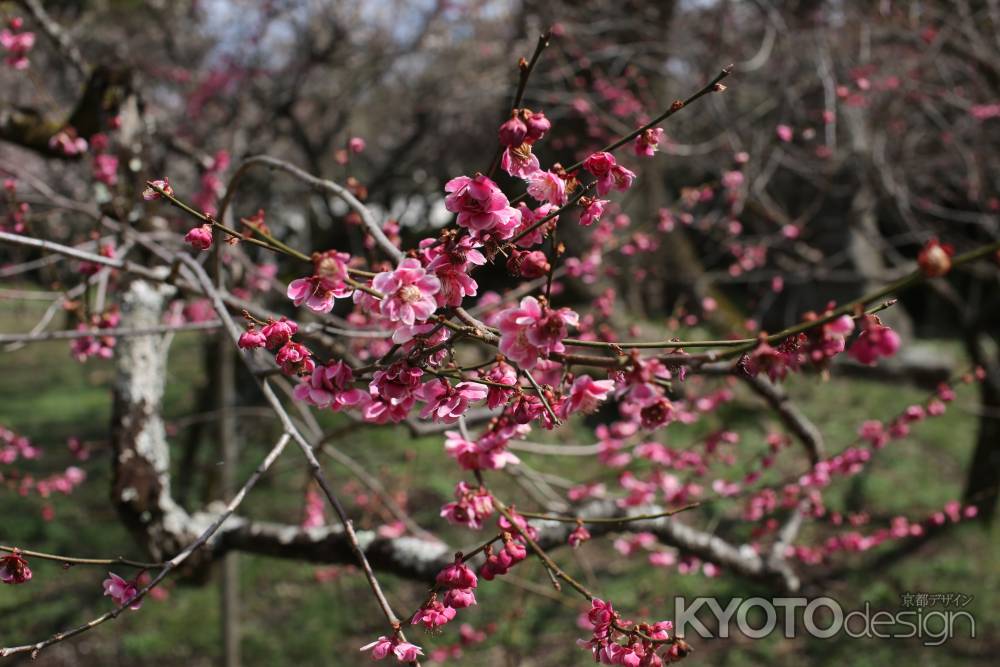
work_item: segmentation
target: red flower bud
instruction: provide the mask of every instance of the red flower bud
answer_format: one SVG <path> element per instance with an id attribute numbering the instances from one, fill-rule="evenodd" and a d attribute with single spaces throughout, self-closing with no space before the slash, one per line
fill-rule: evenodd
<path id="1" fill-rule="evenodd" d="M 950 271 L 952 264 L 951 258 L 954 253 L 953 247 L 949 245 L 943 245 L 936 239 L 932 239 L 923 247 L 918 256 L 918 264 L 921 271 L 926 277 L 939 277 L 946 274 Z"/>
<path id="2" fill-rule="evenodd" d="M 512 117 L 500 126 L 498 134 L 500 143 L 505 146 L 510 147 L 520 146 L 524 142 L 528 129 L 524 122 L 516 115 L 512 115 Z"/>

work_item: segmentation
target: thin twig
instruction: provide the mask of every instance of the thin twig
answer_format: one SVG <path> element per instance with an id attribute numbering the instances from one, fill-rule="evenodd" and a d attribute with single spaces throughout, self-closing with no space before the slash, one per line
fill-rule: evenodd
<path id="1" fill-rule="evenodd" d="M 36 551 L 15 547 L 0 545 L 0 551 L 11 553 L 16 552 L 24 556 L 76 565 L 122 565 L 144 569 L 151 569 L 163 567 L 167 563 L 161 562 L 146 562 L 133 560 L 122 557 L 106 558 L 81 558 Z"/>
<path id="2" fill-rule="evenodd" d="M 682 507 L 654 514 L 633 515 L 609 518 L 605 517 L 585 518 L 538 513 L 522 511 L 517 511 L 520 515 L 531 518 L 567 523 L 606 524 L 622 524 L 639 521 L 644 521 L 667 517 L 692 509 L 699 507 L 701 503 L 692 503 Z"/>
<path id="3" fill-rule="evenodd" d="M 56 21 L 51 18 L 39 0 L 20 0 L 21 3 L 32 16 L 44 32 L 56 45 L 76 71 L 84 77 L 87 73 L 87 66 L 81 53 L 67 33 Z"/>
<path id="4" fill-rule="evenodd" d="M 0 334 L 0 343 L 19 343 L 38 342 L 56 340 L 69 340 L 90 337 L 127 337 L 179 332 L 200 331 L 208 331 L 218 329 L 222 324 L 217 320 L 197 322 L 174 325 L 162 325 L 153 327 L 137 328 L 118 328 L 50 331 L 37 333 L 9 334 Z"/>
<path id="5" fill-rule="evenodd" d="M 185 562 L 196 550 L 205 545 L 241 504 L 249 492 L 282 452 L 290 439 L 288 432 L 283 434 L 264 459 L 212 524 L 205 529 L 198 538 L 182 551 L 167 562 L 156 576 L 145 586 L 120 606 L 82 625 L 68 631 L 58 633 L 45 640 L 32 644 L 0 648 L 0 657 L 7 657 L 14 654 L 30 652 L 33 659 L 46 647 L 73 637 L 114 619 L 131 606 L 140 601 L 167 576 Z"/>
<path id="6" fill-rule="evenodd" d="M 371 590 L 388 622 L 401 638 L 400 623 L 387 600 L 359 543 L 351 520 L 342 504 L 330 485 L 314 453 L 313 448 L 300 433 L 267 380 L 257 377 L 257 382 L 265 398 L 281 421 L 285 429 L 291 436 L 305 456 L 312 474 L 338 517 L 353 552 L 357 558 Z M 242 333 L 230 316 L 220 295 L 211 283 L 203 268 L 187 255 L 179 257 L 195 274 L 199 282 L 228 330 L 235 344 Z M 242 356 L 246 364 L 251 366 L 247 356 Z"/>
<path id="7" fill-rule="evenodd" d="M 529 79 L 542 53 L 548 45 L 551 37 L 551 31 L 547 31 L 538 37 L 535 49 L 529 61 L 521 57 L 518 64 L 519 72 L 518 83 L 510 109 L 513 114 L 521 105 Z M 499 164 L 503 151 L 503 146 L 500 146 L 496 152 L 487 173 L 491 179 Z"/>
<path id="8" fill-rule="evenodd" d="M 220 211 L 224 212 L 230 204 L 239 181 L 253 166 L 259 165 L 282 171 L 305 183 L 315 190 L 333 195 L 339 198 L 360 216 L 368 232 L 383 251 L 397 263 L 404 258 L 404 254 L 385 235 L 371 211 L 346 188 L 332 181 L 319 178 L 285 161 L 265 155 L 249 157 L 240 164 L 229 184 L 220 206 Z"/>

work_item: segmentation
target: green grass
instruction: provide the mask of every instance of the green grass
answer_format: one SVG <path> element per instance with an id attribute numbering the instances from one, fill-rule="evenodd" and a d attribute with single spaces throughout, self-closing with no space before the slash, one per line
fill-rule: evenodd
<path id="1" fill-rule="evenodd" d="M 72 434 L 96 443 L 85 486 L 73 496 L 50 498 L 56 520 L 42 521 L 39 500 L 4 491 L 0 542 L 73 555 L 140 555 L 109 504 L 108 432 L 110 364 L 96 360 L 81 366 L 70 359 L 66 342 L 49 342 L 0 357 L 0 424 L 27 435 L 47 452 L 43 460 L 29 467 L 38 475 L 70 464 L 64 440 Z M 831 594 L 853 609 L 865 602 L 897 609 L 901 592 L 961 592 L 977 595 L 969 608 L 977 619 L 978 640 L 957 640 L 943 648 L 926 648 L 913 641 L 820 640 L 694 640 L 693 664 L 746 665 L 761 664 L 942 665 L 985 661 L 999 646 L 991 631 L 996 627 L 997 537 L 968 524 L 885 571 L 860 571 L 832 584 Z M 385 631 L 362 578 L 348 567 L 334 581 L 318 582 L 312 565 L 261 557 L 240 556 L 244 665 L 349 665 L 361 662 L 357 648 Z M 965 388 L 946 416 L 915 426 L 912 435 L 881 452 L 863 476 L 836 483 L 825 496 L 829 508 L 843 508 L 859 503 L 883 518 L 899 513 L 918 519 L 959 495 L 975 437 L 975 390 Z M 170 582 L 166 600 L 147 600 L 142 610 L 42 653 L 38 665 L 208 665 L 220 662 L 219 598 L 215 572 L 206 579 Z M 467 649 L 462 664 L 589 664 L 585 653 L 573 645 L 582 601 L 568 593 L 556 596 L 538 563 L 530 562 L 515 569 L 515 577 L 480 586 L 480 606 L 462 613 L 460 620 L 478 627 L 496 624 L 485 644 Z M 576 552 L 558 551 L 558 561 L 631 617 L 668 617 L 674 596 L 771 596 L 763 586 L 727 575 L 712 579 L 648 567 L 643 556 L 623 559 L 610 548 L 610 540 L 596 540 Z M 437 513 L 458 479 L 453 464 L 442 455 L 442 438 L 410 439 L 402 429 L 356 429 L 335 444 L 376 472 L 389 490 L 412 489 L 406 503 L 415 519 L 461 545 L 472 541 L 468 535 L 442 525 Z M 0 643 L 35 641 L 111 608 L 101 593 L 102 568 L 71 567 L 35 560 L 31 585 L 0 588 Z M 858 423 L 874 415 L 885 417 L 924 397 L 922 390 L 860 381 L 791 378 L 786 388 L 823 430 L 831 454 L 852 443 Z M 670 425 L 659 439 L 682 449 L 722 426 L 740 432 L 739 456 L 750 457 L 764 448 L 762 435 L 779 423 L 759 410 L 755 398 L 740 393 L 738 399 L 695 426 Z M 300 459 L 291 448 L 244 506 L 256 517 L 297 522 L 306 472 Z M 198 337 L 190 334 L 174 341 L 164 413 L 173 419 L 197 410 L 197 389 L 204 380 Z M 613 475 L 590 460 L 552 458 L 526 454 L 522 457 L 538 469 L 577 479 L 599 474 L 611 482 Z M 249 473 L 274 430 L 266 420 L 246 423 L 242 467 Z M 425 594 L 422 586 L 385 576 L 388 593 L 398 610 L 412 610 Z M 457 627 L 449 626 L 438 636 L 411 629 L 410 636 L 428 650 L 457 641 Z M 33 314 L 1 304 L 0 323 L 5 331 L 23 329 Z M 794 447 L 782 455 L 775 477 L 802 469 L 802 455 Z M 211 477 L 216 455 L 204 450 L 194 488 L 198 493 Z M 580 427 L 550 438 L 589 443 L 593 437 Z M 350 503 L 361 527 L 377 525 L 380 519 Z M 343 423 L 342 418 L 328 413 L 321 418 L 327 429 Z M 346 474 L 328 461 L 330 474 L 343 485 Z M 361 488 L 349 482 L 344 495 L 350 502 Z M 804 529 L 806 543 L 821 537 L 814 527 Z M 502 493 L 515 499 L 515 487 L 500 481 Z M 867 562 L 871 554 L 846 557 L 846 562 Z M 184 432 L 171 440 L 180 449 Z"/>

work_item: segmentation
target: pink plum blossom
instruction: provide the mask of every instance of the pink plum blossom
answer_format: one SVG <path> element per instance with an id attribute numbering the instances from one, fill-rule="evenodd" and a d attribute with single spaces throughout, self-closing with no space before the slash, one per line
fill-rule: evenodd
<path id="1" fill-rule="evenodd" d="M 606 207 L 610 202 L 607 200 L 596 198 L 588 198 L 586 197 L 581 199 L 581 203 L 584 207 L 584 212 L 582 213 L 579 221 L 582 226 L 590 226 L 597 222 L 603 214 Z"/>
<path id="2" fill-rule="evenodd" d="M 447 431 L 445 449 L 449 456 L 455 459 L 463 469 L 468 470 L 500 469 L 509 464 L 516 464 L 520 462 L 517 456 L 505 449 L 506 441 L 502 439 L 489 438 L 485 437 L 476 442 L 466 440 L 460 433 L 453 431 Z"/>
<path id="3" fill-rule="evenodd" d="M 48 144 L 51 149 L 58 151 L 64 155 L 69 156 L 79 155 L 85 152 L 88 147 L 88 142 L 82 137 L 78 136 L 75 128 L 68 126 L 58 132 L 50 138 Z"/>
<path id="4" fill-rule="evenodd" d="M 343 289 L 349 276 L 348 265 L 351 256 L 347 253 L 330 250 L 322 253 L 317 253 L 313 255 L 314 275 L 325 283 L 326 288 L 333 290 Z"/>
<path id="5" fill-rule="evenodd" d="M 308 374 L 314 369 L 315 363 L 311 357 L 311 353 L 306 347 L 299 343 L 289 341 L 282 346 L 276 354 L 275 360 L 281 368 L 284 373 L 291 376 Z"/>
<path id="6" fill-rule="evenodd" d="M 532 143 L 541 139 L 551 128 L 551 121 L 545 116 L 544 112 L 532 112 L 525 109 L 525 121 L 527 129 L 527 141 Z"/>
<path id="7" fill-rule="evenodd" d="M 446 592 L 443 603 L 448 608 L 452 608 L 456 609 L 465 608 L 476 605 L 477 603 L 474 592 L 471 588 L 454 588 Z"/>
<path id="8" fill-rule="evenodd" d="M 420 624 L 424 625 L 427 629 L 432 630 L 444 625 L 454 619 L 456 612 L 453 608 L 445 606 L 442 602 L 435 599 L 419 609 L 414 615 L 411 620 L 411 624 L 415 625 Z"/>
<path id="9" fill-rule="evenodd" d="M 390 639 L 385 636 L 381 636 L 375 641 L 360 648 L 361 651 L 365 651 L 372 650 L 372 660 L 381 660 L 387 657 L 391 654 L 401 663 L 410 663 L 414 662 L 423 655 L 422 649 L 418 646 L 408 642 L 402 641 L 396 637 Z"/>
<path id="10" fill-rule="evenodd" d="M 574 549 L 579 547 L 582 543 L 591 539 L 591 534 L 581 522 L 575 528 L 569 535 L 567 540 L 569 545 Z"/>
<path id="11" fill-rule="evenodd" d="M 303 519 L 299 526 L 305 529 L 323 527 L 326 523 L 326 519 L 324 514 L 325 502 L 323 498 L 317 491 L 314 485 L 310 485 L 306 493 Z"/>
<path id="12" fill-rule="evenodd" d="M 852 345 L 849 352 L 856 360 L 863 364 L 872 365 L 881 357 L 891 357 L 897 352 L 900 346 L 900 339 L 898 334 L 890 328 L 882 324 L 877 317 L 867 315 L 864 319 L 864 328 Z"/>
<path id="13" fill-rule="evenodd" d="M 32 579 L 32 573 L 27 560 L 23 558 L 18 550 L 14 549 L 12 553 L 0 557 L 0 582 L 6 584 L 15 585 L 25 583 Z"/>
<path id="14" fill-rule="evenodd" d="M 372 660 L 381 660 L 387 657 L 393 650 L 396 645 L 396 640 L 381 635 L 377 640 L 362 647 L 360 650 L 365 651 L 372 650 Z"/>
<path id="15" fill-rule="evenodd" d="M 557 224 L 559 217 L 555 216 L 551 218 L 544 224 L 540 225 L 529 232 L 527 231 L 558 209 L 555 205 L 547 203 L 532 210 L 523 202 L 518 205 L 521 216 L 520 222 L 514 233 L 515 236 L 525 235 L 516 241 L 516 245 L 522 248 L 528 248 L 542 243 L 549 232 Z"/>
<path id="16" fill-rule="evenodd" d="M 73 341 L 70 347 L 71 353 L 77 361 L 83 362 L 90 357 L 97 357 L 106 359 L 111 358 L 118 339 L 111 336 L 100 336 L 100 329 L 112 329 L 118 326 L 120 319 L 120 314 L 116 308 L 112 308 L 104 313 L 92 315 L 89 322 L 81 322 L 76 326 L 76 331 L 93 331 L 95 336 L 84 336 Z"/>
<path id="17" fill-rule="evenodd" d="M 560 206 L 566 203 L 566 196 L 565 181 L 558 175 L 551 171 L 544 171 L 540 170 L 527 177 L 527 192 L 538 201 L 545 202 Z"/>
<path id="18" fill-rule="evenodd" d="M 477 296 L 478 284 L 471 276 L 472 266 L 481 266 L 487 263 L 486 258 L 478 248 L 476 242 L 470 236 L 464 236 L 460 239 L 446 244 L 438 244 L 432 239 L 426 239 L 420 243 L 427 270 L 437 276 L 441 284 L 441 289 L 436 295 L 438 306 L 460 306 L 465 296 Z"/>
<path id="19" fill-rule="evenodd" d="M 351 367 L 339 360 L 329 364 L 317 366 L 308 378 L 295 387 L 294 394 L 297 399 L 304 401 L 319 408 L 330 408 L 336 412 L 345 407 L 353 407 L 365 403 L 369 398 L 368 393 L 352 386 L 353 380 L 353 373 Z"/>
<path id="20" fill-rule="evenodd" d="M 21 24 L 11 21 L 11 29 L 0 30 L 0 46 L 6 50 L 5 63 L 14 69 L 19 70 L 25 69 L 30 65 L 27 55 L 34 46 L 36 37 L 34 32 L 17 32 Z"/>
<path id="21" fill-rule="evenodd" d="M 102 153 L 94 156 L 92 163 L 92 168 L 95 180 L 111 187 L 117 184 L 118 178 L 117 179 L 118 160 L 117 156 L 106 153 Z"/>
<path id="22" fill-rule="evenodd" d="M 586 414 L 594 411 L 607 397 L 615 388 L 615 380 L 594 380 L 588 375 L 581 375 L 575 379 L 571 386 L 568 399 L 560 407 L 559 417 L 565 419 L 574 414 L 582 413 Z"/>
<path id="23" fill-rule="evenodd" d="M 362 413 L 365 420 L 374 423 L 398 422 L 404 420 L 417 399 L 417 391 L 424 371 L 404 363 L 397 363 L 384 370 L 376 371 L 369 385 L 369 393 L 371 400 L 364 408 Z"/>
<path id="24" fill-rule="evenodd" d="M 527 143 L 520 146 L 510 147 L 504 149 L 501 160 L 501 168 L 507 173 L 513 177 L 518 178 L 526 178 L 540 169 L 540 164 L 538 159 L 531 151 L 531 147 Z"/>
<path id="25" fill-rule="evenodd" d="M 325 287 L 322 280 L 313 276 L 293 280 L 288 286 L 286 294 L 293 302 L 295 306 L 300 306 L 304 303 L 311 311 L 322 313 L 327 313 L 332 310 L 335 302 L 336 294 Z"/>
<path id="26" fill-rule="evenodd" d="M 567 326 L 577 326 L 580 317 L 567 307 L 555 310 L 543 305 L 535 298 L 529 296 L 522 299 L 519 306 L 508 309 L 500 313 L 498 326 L 501 332 L 500 351 L 521 367 L 527 370 L 534 368 L 539 358 L 546 357 L 553 352 L 563 352 L 565 348 L 561 341 L 567 334 Z"/>
<path id="27" fill-rule="evenodd" d="M 498 137 L 501 144 L 506 147 L 515 147 L 519 146 L 524 142 L 528 129 L 526 125 L 517 112 L 514 112 L 511 117 L 501 125 L 498 131 Z"/>
<path id="28" fill-rule="evenodd" d="M 165 176 L 164 178 L 150 181 L 150 186 L 146 187 L 142 194 L 143 200 L 150 201 L 158 199 L 162 196 L 153 186 L 160 189 L 168 195 L 173 196 L 174 192 L 168 180 Z"/>
<path id="29" fill-rule="evenodd" d="M 745 181 L 745 176 L 742 171 L 736 170 L 729 170 L 723 173 L 721 181 L 723 186 L 728 190 L 733 191 L 739 190 Z M 739 230 L 734 229 L 733 232 L 737 234 Z"/>
<path id="30" fill-rule="evenodd" d="M 427 272 L 418 259 L 408 258 L 401 261 L 395 270 L 379 273 L 372 281 L 373 287 L 384 295 L 380 303 L 380 313 L 390 321 L 412 326 L 415 322 L 425 320 L 432 315 L 437 308 L 435 296 L 441 289 L 440 280 L 434 275 Z"/>
<path id="31" fill-rule="evenodd" d="M 261 332 L 252 326 L 241 335 L 238 341 L 238 346 L 242 349 L 252 349 L 265 347 L 267 340 L 266 336 Z"/>
<path id="32" fill-rule="evenodd" d="M 115 603 L 120 607 L 133 598 L 137 594 L 139 590 L 137 581 L 128 581 L 113 573 L 109 572 L 109 578 L 103 581 L 104 596 L 111 596 Z M 128 607 L 132 610 L 139 610 L 142 604 L 141 598 Z"/>
<path id="33" fill-rule="evenodd" d="M 271 321 L 261 329 L 261 333 L 265 336 L 267 347 L 272 348 L 279 347 L 287 343 L 298 330 L 298 325 L 294 322 L 283 317 L 277 321 Z"/>
<path id="34" fill-rule="evenodd" d="M 653 157 L 658 149 L 658 146 L 664 135 L 664 130 L 661 128 L 649 128 L 635 138 L 633 145 L 633 152 L 638 157 Z"/>
<path id="35" fill-rule="evenodd" d="M 405 641 L 399 641 L 394 648 L 393 652 L 399 662 L 408 663 L 416 662 L 417 658 L 423 655 L 422 650 L 419 646 Z"/>
<path id="36" fill-rule="evenodd" d="M 213 239 L 211 224 L 203 224 L 188 231 L 183 240 L 193 247 L 199 250 L 205 250 L 211 247 Z"/>
<path id="37" fill-rule="evenodd" d="M 509 513 L 512 520 L 502 515 L 498 517 L 497 523 L 501 530 L 510 533 L 515 536 L 519 536 L 523 533 L 534 539 L 538 538 L 537 530 L 528 521 L 525 517 L 521 515 L 512 508 L 510 508 Z M 517 560 L 521 560 L 526 557 L 525 547 L 519 542 L 508 542 L 505 546 L 510 550 Z"/>
<path id="38" fill-rule="evenodd" d="M 498 230 L 502 238 L 509 238 L 520 221 L 520 214 L 518 210 L 510 206 L 509 201 L 497 184 L 483 174 L 472 177 L 462 176 L 451 179 L 444 187 L 448 194 L 444 202 L 447 210 L 458 214 L 457 222 L 459 226 L 478 232 Z"/>
<path id="39" fill-rule="evenodd" d="M 582 164 L 583 168 L 599 180 L 610 177 L 611 169 L 618 163 L 613 155 L 607 152 L 596 152 L 587 157 Z"/>
<path id="40" fill-rule="evenodd" d="M 513 367 L 503 362 L 499 362 L 489 372 L 485 374 L 485 379 L 489 380 L 492 384 L 488 386 L 487 407 L 492 410 L 506 404 L 513 395 L 517 384 L 517 373 Z M 499 384 L 510 388 L 511 389 L 495 386 Z"/>
<path id="41" fill-rule="evenodd" d="M 507 268 L 511 275 L 528 279 L 533 279 L 541 277 L 549 273 L 551 266 L 545 253 L 539 250 L 529 252 L 513 249 L 507 262 Z"/>
<path id="42" fill-rule="evenodd" d="M 805 335 L 800 337 L 802 355 L 819 368 L 827 360 L 844 351 L 846 346 L 845 337 L 854 330 L 854 320 L 848 315 L 843 315 L 820 326 L 810 329 Z M 807 314 L 808 320 L 813 314 Z"/>
<path id="43" fill-rule="evenodd" d="M 611 175 L 611 185 L 612 189 L 621 192 L 627 191 L 632 185 L 636 176 L 634 172 L 620 165 L 615 165 L 612 170 Z M 598 188 L 599 194 L 606 194 L 607 191 L 601 192 L 602 189 L 599 183 Z"/>
<path id="44" fill-rule="evenodd" d="M 589 156 L 583 163 L 583 168 L 597 178 L 597 191 L 600 196 L 604 196 L 613 189 L 624 192 L 630 188 L 635 178 L 634 173 L 618 164 L 613 155 L 606 152 L 598 152 Z"/>
<path id="45" fill-rule="evenodd" d="M 420 400 L 427 402 L 421 413 L 422 418 L 431 418 L 433 422 L 454 423 L 467 411 L 471 403 L 486 400 L 488 392 L 487 387 L 480 383 L 472 382 L 461 382 L 453 386 L 443 379 L 439 378 L 426 383 L 415 393 Z"/>
<path id="46" fill-rule="evenodd" d="M 512 539 L 505 541 L 503 548 L 488 556 L 485 563 L 480 567 L 479 576 L 486 580 L 490 581 L 497 576 L 506 575 L 512 567 L 526 558 L 527 554 L 526 548 L 518 542 Z"/>
<path id="47" fill-rule="evenodd" d="M 463 481 L 457 484 L 454 493 L 455 501 L 445 504 L 441 510 L 441 516 L 453 524 L 465 526 L 472 529 L 480 529 L 485 519 L 492 515 L 494 508 L 492 497 L 487 490 L 473 487 Z"/>
<path id="48" fill-rule="evenodd" d="M 441 586 L 449 588 L 477 588 L 477 577 L 470 567 L 464 564 L 461 557 L 456 557 L 455 562 L 441 570 L 436 577 L 436 583 Z"/>
<path id="49" fill-rule="evenodd" d="M 614 611 L 612 603 L 604 601 L 598 598 L 594 598 L 591 602 L 592 606 L 587 615 L 588 620 L 594 629 L 595 633 L 600 633 L 607 630 L 617 618 L 617 613 Z"/>
<path id="50" fill-rule="evenodd" d="M 331 250 L 323 253 L 317 253 L 313 255 L 314 275 L 293 280 L 287 288 L 287 295 L 297 307 L 305 303 L 307 307 L 316 312 L 326 313 L 331 311 L 336 298 L 351 296 L 353 289 L 348 283 L 349 278 L 348 267 L 350 256 L 346 253 Z"/>

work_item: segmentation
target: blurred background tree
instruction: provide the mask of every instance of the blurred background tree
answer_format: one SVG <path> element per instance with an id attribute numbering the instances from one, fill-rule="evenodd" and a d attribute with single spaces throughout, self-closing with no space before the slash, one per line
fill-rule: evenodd
<path id="1" fill-rule="evenodd" d="M 144 231 L 182 230 L 186 221 L 136 213 L 133 205 L 150 174 L 169 174 L 176 190 L 202 194 L 209 205 L 221 195 L 220 150 L 234 163 L 263 152 L 345 184 L 371 207 L 398 221 L 404 248 L 448 220 L 440 193 L 449 177 L 488 168 L 513 87 L 517 57 L 530 55 L 537 34 L 552 27 L 552 45 L 533 76 L 524 105 L 545 111 L 555 126 L 539 157 L 572 164 L 703 84 L 723 65 L 735 64 L 728 91 L 669 121 L 660 159 L 647 162 L 636 186 L 614 209 L 625 231 L 622 252 L 604 258 L 600 273 L 616 286 L 619 324 L 680 334 L 691 329 L 719 337 L 775 330 L 907 273 L 921 246 L 934 237 L 963 251 L 1000 238 L 1000 9 L 995 2 L 691 1 L 392 1 L 353 3 L 316 0 L 210 1 L 55 0 L 0 3 L 0 16 L 23 15 L 40 40 L 31 54 L 30 74 L 0 70 L 0 173 L 33 175 L 65 201 L 30 193 L 33 233 L 72 245 L 103 234 L 97 224 L 64 201 L 98 202 L 102 215 Z M 851 441 L 856 423 L 906 391 L 918 396 L 964 365 L 979 364 L 987 373 L 967 411 L 924 436 L 926 448 L 844 491 L 844 506 L 884 503 L 896 509 L 924 501 L 921 482 L 944 473 L 953 488 L 934 501 L 964 495 L 988 524 L 995 514 L 1000 480 L 1000 293 L 995 263 L 914 289 L 884 316 L 904 337 L 906 354 L 875 369 L 837 362 L 825 393 L 795 386 L 830 440 Z M 358 589 L 337 570 L 317 593 L 303 568 L 254 556 L 243 576 L 243 589 L 274 585 L 282 604 L 247 601 L 246 664 L 353 664 L 355 639 L 371 627 L 334 606 Z M 216 602 L 197 586 L 180 588 L 165 602 L 173 612 L 144 611 L 115 629 L 44 655 L 44 664 L 209 664 L 218 654 L 214 624 L 197 622 Z M 264 169 L 242 179 L 235 214 L 246 217 L 266 208 L 268 224 L 294 246 L 370 252 L 357 219 L 341 203 Z M 100 443 L 107 428 L 79 406 L 104 410 L 101 367 L 73 380 L 42 354 L 2 361 L 12 395 L 33 378 L 52 378 L 35 401 L 10 397 L 0 421 L 42 440 L 80 434 Z M 175 422 L 176 496 L 194 508 L 219 495 L 218 443 L 206 420 L 184 420 L 212 405 L 220 392 L 200 359 L 213 359 L 215 345 L 192 340 L 171 362 L 177 383 L 200 389 L 168 391 L 166 412 Z M 885 597 L 906 588 L 940 588 L 939 577 L 968 588 L 997 578 L 989 557 L 996 538 L 978 532 L 962 538 L 987 555 L 955 566 L 937 562 L 961 553 L 931 534 L 891 553 L 899 557 L 922 551 L 876 587 L 861 566 L 843 587 L 854 596 Z M 526 583 L 515 595 L 531 608 L 507 611 L 528 621 L 468 651 L 469 664 L 576 664 L 581 655 L 547 647 L 545 617 L 560 607 Z M 435 456 L 414 454 L 421 444 L 365 433 L 358 450 L 381 467 L 389 489 L 424 480 L 398 499 L 418 518 L 435 518 L 449 478 L 434 476 Z M 107 116 L 120 117 L 122 177 L 114 188 L 93 181 L 89 159 L 53 152 L 49 141 L 68 125 L 89 140 Z M 76 536 L 27 513 L 10 530 L 20 538 L 99 551 L 107 536 L 96 524 L 111 521 L 95 467 L 86 502 L 66 513 L 95 524 Z M 712 662 L 877 661 L 891 654 L 882 646 L 861 659 L 841 645 L 769 642 L 757 647 L 706 646 Z M 702 591 L 702 585 L 647 573 L 596 547 L 580 567 L 624 571 L 622 589 L 663 589 L 635 602 L 655 606 L 674 590 Z M 64 601 L 43 612 L 36 597 L 0 601 L 7 638 L 62 624 L 78 610 Z M 286 497 L 274 511 L 298 512 L 302 483 L 290 470 L 271 490 Z M 603 296 L 607 284 L 567 280 L 567 302 L 588 303 Z M 996 642 L 988 637 L 946 657 L 986 659 Z M 37 283 L 57 291 L 68 277 L 55 266 L 37 273 Z M 2 303 L 6 331 L 37 311 Z M 358 503 L 375 526 L 381 512 L 358 486 Z M 754 432 L 754 415 L 733 410 L 735 430 Z M 504 273 L 486 271 L 480 289 L 500 289 Z M 588 248 L 586 238 L 571 233 L 560 239 L 578 252 Z M 904 644 L 900 659 L 927 660 L 918 647 Z M 746 593 L 745 582 L 733 580 L 714 590 Z M 125 534 L 111 530 L 111 542 L 128 545 Z M 277 260 L 276 276 L 285 278 L 291 269 Z"/>

